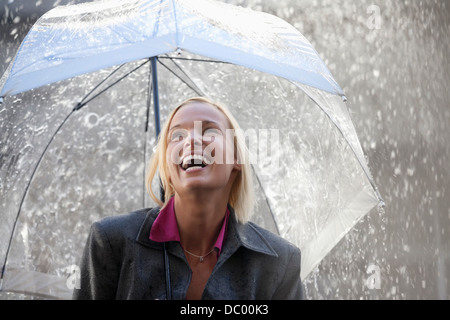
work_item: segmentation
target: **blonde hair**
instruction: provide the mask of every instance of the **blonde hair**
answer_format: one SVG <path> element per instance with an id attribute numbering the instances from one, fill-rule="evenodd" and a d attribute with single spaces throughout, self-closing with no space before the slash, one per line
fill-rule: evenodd
<path id="1" fill-rule="evenodd" d="M 169 130 L 169 126 L 174 116 L 180 108 L 192 103 L 204 103 L 215 107 L 224 114 L 234 132 L 234 138 L 237 160 L 241 165 L 241 169 L 238 173 L 232 187 L 228 201 L 229 205 L 234 209 L 237 220 L 241 223 L 246 223 L 253 212 L 255 202 L 255 198 L 253 186 L 252 169 L 248 161 L 248 152 L 244 136 L 237 121 L 226 107 L 207 98 L 201 97 L 195 97 L 187 100 L 178 105 L 171 113 L 167 121 L 161 130 L 155 151 L 150 161 L 146 182 L 147 190 L 152 199 L 162 208 L 166 206 L 172 196 L 174 195 L 175 191 L 168 178 L 168 165 L 166 160 L 167 144 L 167 137 Z M 158 197 L 154 193 L 152 189 L 152 183 L 156 175 L 158 170 L 161 185 L 164 191 L 164 202 Z"/>

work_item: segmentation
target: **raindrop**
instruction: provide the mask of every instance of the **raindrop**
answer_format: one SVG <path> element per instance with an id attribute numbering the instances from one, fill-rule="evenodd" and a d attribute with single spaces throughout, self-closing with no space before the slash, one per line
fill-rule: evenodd
<path id="1" fill-rule="evenodd" d="M 97 125 L 99 121 L 99 118 L 97 114 L 95 113 L 90 113 L 85 116 L 85 123 L 88 127 L 92 127 Z"/>
<path id="2" fill-rule="evenodd" d="M 93 114 L 89 116 L 89 122 L 94 125 L 97 124 L 98 120 L 98 116 L 94 114 Z"/>

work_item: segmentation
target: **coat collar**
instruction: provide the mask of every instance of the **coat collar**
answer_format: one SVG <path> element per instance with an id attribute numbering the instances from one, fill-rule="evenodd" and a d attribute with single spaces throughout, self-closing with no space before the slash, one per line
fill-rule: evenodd
<path id="1" fill-rule="evenodd" d="M 277 257 L 277 254 L 255 225 L 251 222 L 244 224 L 239 223 L 236 219 L 234 209 L 229 205 L 230 217 L 228 228 L 228 230 L 220 257 L 218 263 L 222 260 L 228 259 L 232 255 L 241 247 L 245 247 L 249 250 Z M 153 208 L 148 211 L 139 231 L 136 239 L 137 243 L 145 246 L 160 249 L 164 248 L 163 247 L 162 243 L 155 242 L 149 239 L 150 231 L 153 224 L 161 208 Z M 175 255 L 182 257 L 185 257 L 180 246 L 169 242 L 169 251 Z"/>

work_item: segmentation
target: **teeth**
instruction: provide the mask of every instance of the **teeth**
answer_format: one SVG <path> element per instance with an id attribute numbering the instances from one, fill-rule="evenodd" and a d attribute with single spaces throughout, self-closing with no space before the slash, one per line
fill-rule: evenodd
<path id="1" fill-rule="evenodd" d="M 199 166 L 193 166 L 195 167 L 190 167 L 185 170 L 187 172 L 197 169 L 201 169 L 203 167 Z"/>
<path id="2" fill-rule="evenodd" d="M 187 166 L 189 163 L 193 162 L 195 164 L 201 164 L 203 160 L 203 157 L 199 155 L 188 155 L 190 156 L 186 156 L 183 160 L 183 167 Z"/>
<path id="3" fill-rule="evenodd" d="M 182 164 L 182 168 L 185 169 L 187 168 L 190 163 L 191 165 L 191 163 L 200 165 L 205 164 L 207 165 L 211 163 L 208 158 L 205 157 L 200 155 L 195 155 L 189 155 L 184 158 Z"/>

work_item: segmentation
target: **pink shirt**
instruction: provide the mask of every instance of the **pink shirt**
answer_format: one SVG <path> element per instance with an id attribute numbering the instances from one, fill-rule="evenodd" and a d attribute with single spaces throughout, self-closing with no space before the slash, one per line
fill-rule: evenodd
<path id="1" fill-rule="evenodd" d="M 175 241 L 180 242 L 180 237 L 174 207 L 174 197 L 172 197 L 166 207 L 160 211 L 152 226 L 150 233 L 150 240 L 157 242 L 162 242 Z M 218 258 L 220 254 L 227 229 L 228 221 L 230 213 L 227 208 L 222 226 L 220 232 L 216 241 L 215 246 L 218 250 L 217 257 Z"/>

